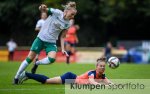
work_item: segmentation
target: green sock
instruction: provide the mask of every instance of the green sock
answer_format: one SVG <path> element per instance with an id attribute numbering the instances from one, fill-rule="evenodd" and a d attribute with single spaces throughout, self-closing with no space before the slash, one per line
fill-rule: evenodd
<path id="1" fill-rule="evenodd" d="M 26 60 L 28 63 L 29 64 L 33 61 L 28 57 L 27 56 Z"/>

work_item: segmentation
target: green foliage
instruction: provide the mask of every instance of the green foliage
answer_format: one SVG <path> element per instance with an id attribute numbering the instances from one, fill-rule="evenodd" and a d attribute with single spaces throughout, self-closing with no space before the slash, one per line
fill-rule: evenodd
<path id="1" fill-rule="evenodd" d="M 61 5 L 64 0 L 45 0 L 42 2 L 48 5 L 48 6 L 53 8 L 57 8 L 61 9 L 62 8 Z"/>
<path id="2" fill-rule="evenodd" d="M 100 46 L 104 45 L 106 41 L 110 40 L 115 41 L 125 39 L 146 39 L 145 35 L 147 35 L 149 30 L 150 18 L 150 0 L 72 0 L 70 1 L 75 1 L 77 4 L 78 15 L 75 17 L 76 23 L 80 25 L 80 29 L 78 33 L 79 38 L 80 42 L 79 41 L 79 46 Z M 38 19 L 39 19 L 39 15 L 38 6 L 42 3 L 46 4 L 50 7 L 62 9 L 61 5 L 66 3 L 66 2 L 70 0 L 1 0 L 0 3 L 0 27 L 1 25 L 0 32 L 0 36 L 4 41 L 0 43 L 2 45 L 4 45 L 6 41 L 9 37 L 13 37 L 19 44 L 20 45 L 31 45 L 32 41 L 36 37 L 36 33 L 34 31 L 35 24 Z M 134 35 L 136 32 L 136 37 L 132 37 L 131 35 Z M 16 34 L 20 36 L 16 37 Z M 144 34 L 141 32 L 145 32 Z"/>
<path id="3" fill-rule="evenodd" d="M 8 40 L 11 37 L 15 39 L 19 44 L 20 45 L 26 45 L 27 43 L 31 43 L 31 42 L 33 38 L 35 24 L 36 18 L 37 20 L 38 15 L 37 15 L 39 11 L 38 12 L 38 8 L 40 0 L 10 0 L 6 0 L 4 1 L 0 1 L 0 25 L 2 26 L 1 30 L 2 36 L 5 36 Z M 20 35 L 18 36 L 16 38 L 16 35 Z M 24 41 L 27 40 L 29 41 Z M 5 42 L 4 40 L 3 42 Z"/>

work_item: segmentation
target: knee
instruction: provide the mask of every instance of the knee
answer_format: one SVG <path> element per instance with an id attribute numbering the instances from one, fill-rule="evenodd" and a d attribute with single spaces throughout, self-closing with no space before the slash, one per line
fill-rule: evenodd
<path id="1" fill-rule="evenodd" d="M 49 65 L 51 63 L 53 63 L 55 62 L 55 58 L 48 57 L 49 61 Z"/>
<path id="2" fill-rule="evenodd" d="M 35 58 L 36 54 L 35 52 L 31 51 L 30 51 L 27 57 L 31 59 L 32 60 Z"/>

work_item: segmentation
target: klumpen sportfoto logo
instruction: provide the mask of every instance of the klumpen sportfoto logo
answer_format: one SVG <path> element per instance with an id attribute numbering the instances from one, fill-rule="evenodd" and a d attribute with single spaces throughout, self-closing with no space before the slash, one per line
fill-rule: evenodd
<path id="1" fill-rule="evenodd" d="M 84 91 L 84 89 L 92 91 L 92 90 L 97 89 L 105 89 L 107 87 L 105 85 L 101 85 L 97 84 L 99 85 L 87 84 L 83 84 L 71 83 L 70 85 L 70 89 L 74 89 L 75 91 L 75 89 L 82 90 L 83 89 Z"/>
<path id="2" fill-rule="evenodd" d="M 106 85 L 102 84 L 92 85 L 94 84 L 84 84 L 70 83 L 69 89 L 70 87 L 70 89 L 79 90 L 90 90 L 91 91 L 96 89 L 100 89 L 105 90 L 103 89 L 113 90 L 111 91 L 116 90 L 132 90 L 141 89 L 145 89 L 145 85 L 141 83 L 136 83 L 128 82 L 130 83 L 125 83 L 111 84 Z"/>

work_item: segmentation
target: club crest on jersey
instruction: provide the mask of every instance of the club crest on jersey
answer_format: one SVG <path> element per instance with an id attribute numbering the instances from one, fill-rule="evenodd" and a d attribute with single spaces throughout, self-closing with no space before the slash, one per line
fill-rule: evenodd
<path id="1" fill-rule="evenodd" d="M 66 25 L 63 27 L 68 28 L 68 24 L 64 24 Z"/>

